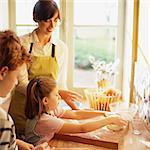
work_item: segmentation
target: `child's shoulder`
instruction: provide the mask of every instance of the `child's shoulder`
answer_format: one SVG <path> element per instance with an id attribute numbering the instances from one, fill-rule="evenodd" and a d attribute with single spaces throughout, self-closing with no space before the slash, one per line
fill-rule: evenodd
<path id="1" fill-rule="evenodd" d="M 40 120 L 46 120 L 51 119 L 57 117 L 55 116 L 47 113 L 43 113 L 40 117 L 39 121 Z"/>
<path id="2" fill-rule="evenodd" d="M 7 114 L 5 110 L 0 107 L 0 119 L 7 119 Z"/>
<path id="3" fill-rule="evenodd" d="M 10 125 L 14 125 L 14 123 L 11 117 L 5 110 L 0 107 L 0 125 L 5 124 Z"/>

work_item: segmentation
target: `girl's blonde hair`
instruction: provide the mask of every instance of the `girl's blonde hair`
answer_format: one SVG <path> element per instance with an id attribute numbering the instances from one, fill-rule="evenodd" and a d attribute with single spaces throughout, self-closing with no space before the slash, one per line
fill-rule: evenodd
<path id="1" fill-rule="evenodd" d="M 39 116 L 39 118 L 44 111 L 45 113 L 45 108 L 43 104 L 42 100 L 44 97 L 48 97 L 50 93 L 54 90 L 55 87 L 56 89 L 56 85 L 57 85 L 55 80 L 49 77 L 50 78 L 46 77 L 39 77 L 32 79 L 29 83 L 27 87 L 27 99 L 25 109 L 25 114 L 27 118 L 31 119 L 35 117 L 35 116 Z"/>

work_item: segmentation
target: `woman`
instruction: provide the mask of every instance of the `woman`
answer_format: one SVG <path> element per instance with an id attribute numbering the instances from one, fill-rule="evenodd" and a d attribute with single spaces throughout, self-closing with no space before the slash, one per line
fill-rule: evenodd
<path id="1" fill-rule="evenodd" d="M 33 32 L 23 36 L 21 39 L 22 43 L 33 57 L 33 62 L 31 66 L 27 68 L 27 66 L 26 65 L 20 74 L 19 79 L 19 83 L 13 96 L 9 111 L 13 118 L 14 119 L 17 130 L 17 134 L 20 138 L 20 135 L 24 134 L 25 124 L 25 122 L 26 118 L 24 114 L 25 98 L 26 89 L 27 85 L 31 79 L 35 77 L 40 75 L 49 77 L 52 76 L 56 81 L 57 79 L 58 83 L 59 89 L 66 89 L 66 85 L 67 63 L 67 48 L 65 44 L 61 41 L 54 41 L 52 34 L 55 28 L 60 20 L 60 13 L 56 3 L 52 0 L 39 0 L 35 5 L 33 11 L 33 20 L 38 23 L 38 26 Z M 59 90 L 59 94 L 72 109 L 77 109 L 76 105 L 74 103 L 72 100 L 82 99 L 80 98 L 83 98 L 79 95 L 73 92 L 65 90 Z M 17 105 L 20 109 L 16 110 Z"/>

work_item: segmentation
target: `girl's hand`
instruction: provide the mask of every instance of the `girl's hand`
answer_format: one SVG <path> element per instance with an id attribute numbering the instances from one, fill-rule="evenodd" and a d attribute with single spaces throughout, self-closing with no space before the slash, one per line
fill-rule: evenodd
<path id="1" fill-rule="evenodd" d="M 31 144 L 30 144 L 18 139 L 16 139 L 16 142 L 18 146 L 19 150 L 34 150 L 34 146 Z"/>
<path id="2" fill-rule="evenodd" d="M 43 142 L 45 143 L 40 144 L 35 147 L 35 150 L 54 150 L 56 148 L 50 148 L 50 147 L 47 142 Z"/>
<path id="3" fill-rule="evenodd" d="M 61 97 L 71 108 L 75 110 L 75 109 L 79 109 L 78 108 L 75 104 L 74 101 L 80 101 L 81 102 L 83 98 L 81 95 L 73 91 L 64 90 L 60 90 L 59 93 Z"/>
<path id="4" fill-rule="evenodd" d="M 108 117 L 110 122 L 110 124 L 114 124 L 120 126 L 125 126 L 129 123 L 128 122 L 124 120 L 120 117 L 116 115 L 113 115 Z"/>

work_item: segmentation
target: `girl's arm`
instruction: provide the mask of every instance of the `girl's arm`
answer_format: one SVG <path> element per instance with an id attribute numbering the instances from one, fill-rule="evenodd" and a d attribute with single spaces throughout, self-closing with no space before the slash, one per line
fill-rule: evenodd
<path id="1" fill-rule="evenodd" d="M 90 122 L 80 123 L 76 124 L 78 123 L 64 123 L 63 127 L 59 130 L 58 134 L 69 133 L 80 133 L 89 132 L 97 129 L 109 124 L 115 124 L 119 126 L 127 125 L 127 122 L 121 119 L 120 117 L 116 116 L 111 116 L 107 117 L 102 119 L 103 118 L 96 120 L 91 120 Z"/>
<path id="2" fill-rule="evenodd" d="M 104 112 L 100 111 L 92 110 L 66 110 L 62 117 L 61 118 L 71 119 L 75 119 L 79 120 L 83 119 L 87 119 L 100 116 L 104 116 Z"/>

